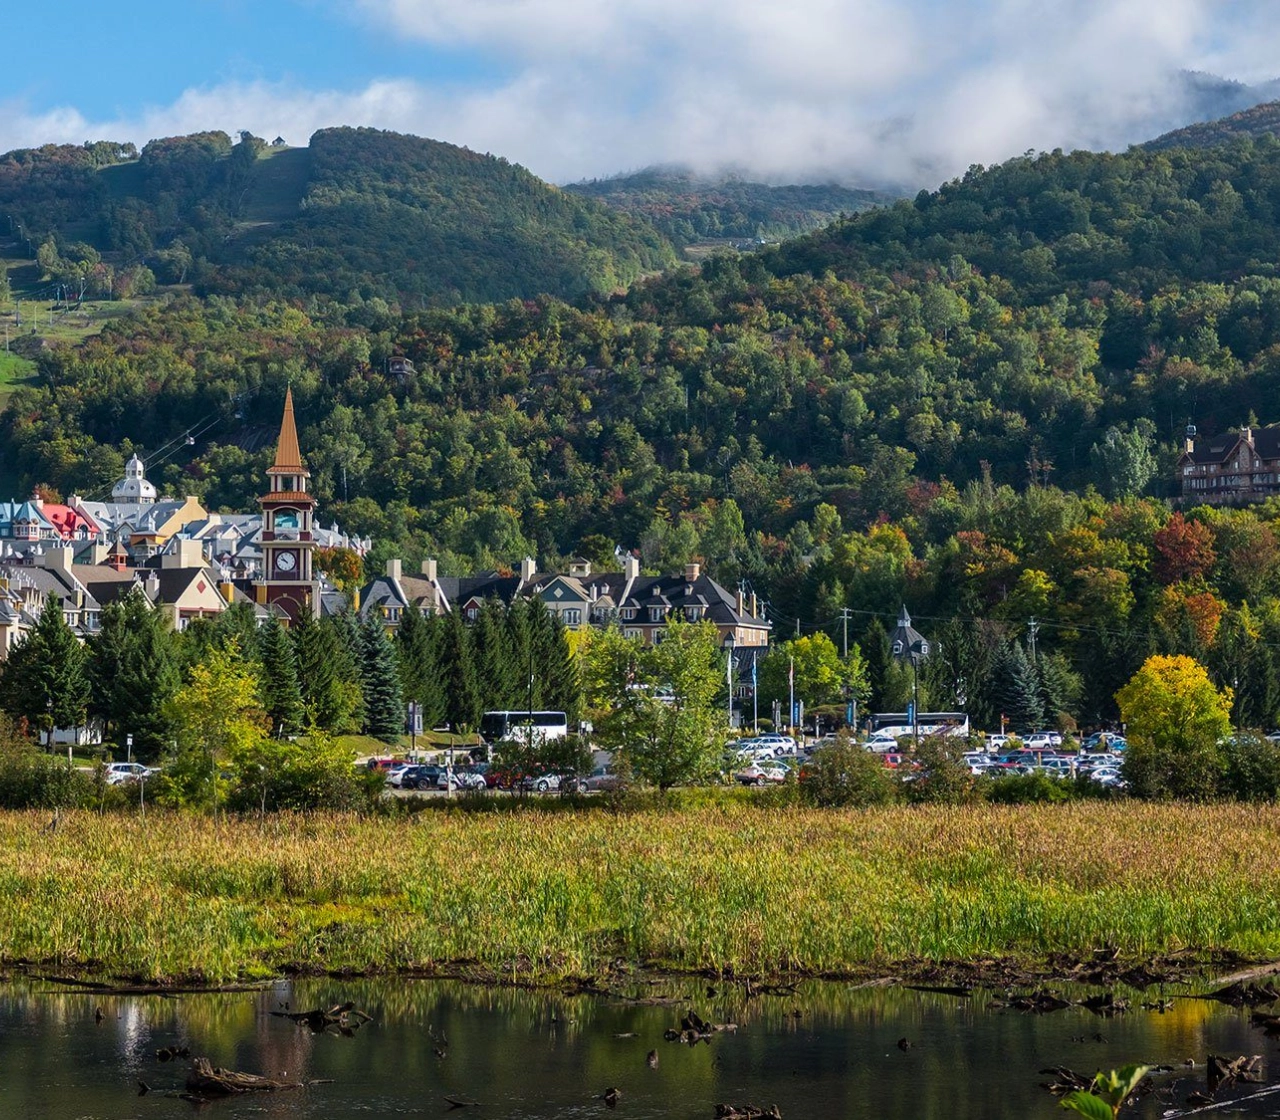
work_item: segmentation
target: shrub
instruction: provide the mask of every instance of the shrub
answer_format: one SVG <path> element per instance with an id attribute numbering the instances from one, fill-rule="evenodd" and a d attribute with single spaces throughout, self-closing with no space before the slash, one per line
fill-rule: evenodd
<path id="1" fill-rule="evenodd" d="M 8 717 L 0 714 L 0 809 L 55 809 L 97 804 L 97 788 L 93 777 L 68 765 L 65 759 L 51 756 L 38 749 L 32 742 L 19 734 Z"/>
<path id="2" fill-rule="evenodd" d="M 1082 794 L 1077 782 L 1054 777 L 1042 772 L 1028 775 L 1015 774 L 987 779 L 980 787 L 987 800 L 999 804 L 1055 803 L 1078 799 Z"/>
<path id="3" fill-rule="evenodd" d="M 974 776 L 963 756 L 964 743 L 948 736 L 930 736 L 921 740 L 915 755 L 919 768 L 904 784 L 907 800 L 914 804 L 934 803 L 961 804 L 977 800 L 980 796 Z"/>
<path id="4" fill-rule="evenodd" d="M 816 751 L 807 766 L 804 779 L 799 785 L 801 796 L 811 805 L 826 807 L 856 807 L 886 804 L 896 799 L 899 785 L 878 754 L 866 750 L 842 735 L 835 744 Z"/>
<path id="5" fill-rule="evenodd" d="M 1225 768 L 1222 777 L 1223 793 L 1242 801 L 1275 801 L 1280 794 L 1280 744 L 1275 743 L 1256 733 L 1247 733 L 1233 736 L 1222 745 L 1225 762 Z"/>

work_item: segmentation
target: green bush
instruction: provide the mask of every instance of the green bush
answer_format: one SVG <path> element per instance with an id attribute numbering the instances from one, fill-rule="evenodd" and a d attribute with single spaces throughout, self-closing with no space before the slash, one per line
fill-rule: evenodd
<path id="1" fill-rule="evenodd" d="M 1280 744 L 1275 743 L 1256 733 L 1247 733 L 1234 736 L 1223 744 L 1222 749 L 1225 760 L 1225 767 L 1222 777 L 1223 792 L 1227 796 L 1244 801 L 1275 801 L 1280 794 Z"/>
<path id="2" fill-rule="evenodd" d="M 69 766 L 65 758 L 50 756 L 19 734 L 8 717 L 0 715 L 0 809 L 50 809 L 98 805 L 97 784 L 94 777 Z"/>
<path id="3" fill-rule="evenodd" d="M 906 799 L 913 804 L 961 804 L 978 800 L 981 796 L 975 778 L 963 756 L 964 742 L 945 736 L 930 736 L 921 740 L 915 754 L 915 760 L 920 768 L 905 777 L 903 782 Z"/>
<path id="4" fill-rule="evenodd" d="M 1075 800 L 1083 796 L 1077 781 L 1059 778 L 1043 773 L 1027 775 L 1016 774 L 985 779 L 979 787 L 988 801 L 999 804 L 1056 803 Z"/>
<path id="5" fill-rule="evenodd" d="M 805 780 L 798 784 L 802 798 L 810 804 L 823 807 L 856 807 L 888 804 L 897 798 L 899 784 L 880 756 L 857 745 L 842 735 L 836 743 L 816 751 L 807 766 Z"/>

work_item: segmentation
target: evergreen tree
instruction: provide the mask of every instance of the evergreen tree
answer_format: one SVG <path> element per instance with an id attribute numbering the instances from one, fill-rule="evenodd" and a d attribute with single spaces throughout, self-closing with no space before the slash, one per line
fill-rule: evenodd
<path id="1" fill-rule="evenodd" d="M 344 713 L 343 699 L 337 682 L 337 640 L 331 627 L 322 625 L 304 611 L 290 629 L 304 723 L 331 732 L 337 730 Z"/>
<path id="2" fill-rule="evenodd" d="M 510 654 L 510 637 L 506 622 L 507 609 L 497 597 L 489 597 L 482 606 L 471 630 L 471 641 L 477 686 L 486 708 L 501 709 L 513 707 L 512 698 L 514 672 Z"/>
<path id="3" fill-rule="evenodd" d="M 261 629 L 258 636 L 259 657 L 261 664 L 260 685 L 263 707 L 269 716 L 272 734 L 279 739 L 297 731 L 301 726 L 303 711 L 302 699 L 292 641 L 279 619 L 273 616 Z"/>
<path id="4" fill-rule="evenodd" d="M 27 718 L 29 724 L 46 729 L 48 745 L 52 750 L 54 729 L 80 727 L 86 722 L 90 693 L 85 651 L 65 621 L 60 599 L 57 595 L 48 597 L 35 627 L 10 653 L 0 685 L 5 709 L 15 716 Z"/>
<path id="5" fill-rule="evenodd" d="M 403 612 L 396 635 L 396 644 L 405 699 L 416 701 L 420 707 L 424 727 L 436 727 L 445 720 L 445 700 L 447 684 L 442 675 L 438 649 L 441 620 L 436 615 L 424 616 L 416 605 L 411 603 Z"/>
<path id="6" fill-rule="evenodd" d="M 363 648 L 362 675 L 364 706 L 363 733 L 393 743 L 403 730 L 405 719 L 400 677 L 395 648 L 380 618 L 371 613 L 360 626 L 360 634 Z"/>
<path id="7" fill-rule="evenodd" d="M 144 761 L 156 760 L 168 748 L 174 729 L 168 702 L 182 685 L 176 637 L 163 614 L 153 609 L 139 588 L 132 588 L 124 597 L 104 607 L 100 629 L 88 646 L 88 667 L 91 689 L 90 712 L 107 722 L 108 734 L 123 750 L 128 734 L 133 736 L 133 752 Z"/>
<path id="8" fill-rule="evenodd" d="M 360 621 L 351 610 L 344 610 L 320 622 L 320 627 L 328 627 L 334 639 L 334 655 L 337 680 L 345 684 L 348 695 L 348 718 L 351 726 L 357 729 L 363 726 L 365 719 L 364 676 L 363 666 L 365 649 Z"/>
<path id="9" fill-rule="evenodd" d="M 446 615 L 440 649 L 440 659 L 442 674 L 449 684 L 445 700 L 445 715 L 450 727 L 456 732 L 470 731 L 477 727 L 484 709 L 484 702 L 479 692 L 469 634 L 459 611 L 455 609 Z"/>
<path id="10" fill-rule="evenodd" d="M 997 693 L 1000 699 L 1001 711 L 1014 731 L 1032 731 L 1042 727 L 1045 719 L 1038 674 L 1018 642 L 1012 641 L 1005 645 L 994 669 Z"/>
<path id="11" fill-rule="evenodd" d="M 868 625 L 859 642 L 866 663 L 870 694 L 868 698 L 868 712 L 892 710 L 885 702 L 886 678 L 894 664 L 887 632 L 881 620 L 877 617 Z"/>
<path id="12" fill-rule="evenodd" d="M 1072 670 L 1068 661 L 1058 652 L 1038 655 L 1036 667 L 1044 713 L 1048 723 L 1070 728 L 1074 726 L 1074 716 L 1081 686 L 1080 677 Z"/>
<path id="13" fill-rule="evenodd" d="M 568 633 L 559 616 L 545 611 L 548 616 L 551 629 L 551 652 L 546 667 L 546 679 L 545 700 L 550 709 L 565 712 L 570 726 L 576 725 L 580 713 L 582 689 L 576 661 L 568 639 Z"/>
<path id="14" fill-rule="evenodd" d="M 511 709 L 536 708 L 535 687 L 530 684 L 535 674 L 534 625 L 535 620 L 534 605 L 531 600 L 517 599 L 507 611 L 508 647 L 508 661 L 511 671 L 511 679 L 505 694 L 504 706 Z"/>

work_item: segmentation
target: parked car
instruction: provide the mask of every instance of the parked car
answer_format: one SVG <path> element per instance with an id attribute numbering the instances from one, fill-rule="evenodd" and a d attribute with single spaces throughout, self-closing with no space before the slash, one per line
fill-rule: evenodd
<path id="1" fill-rule="evenodd" d="M 618 790 L 624 786 L 624 779 L 611 766 L 605 765 L 594 768 L 591 774 L 580 780 L 579 788 L 587 792 L 606 791 Z"/>
<path id="2" fill-rule="evenodd" d="M 428 790 L 437 788 L 437 782 L 444 769 L 436 765 L 419 765 L 411 768 L 400 776 L 400 788 L 407 790 Z"/>
<path id="3" fill-rule="evenodd" d="M 786 780 L 787 768 L 779 766 L 759 763 L 755 763 L 734 774 L 735 780 L 745 785 L 754 785 L 761 786 L 781 783 Z"/>
<path id="4" fill-rule="evenodd" d="M 389 757 L 375 757 L 368 759 L 365 765 L 370 770 L 378 770 L 385 773 L 394 767 L 402 764 L 402 760 Z"/>
<path id="5" fill-rule="evenodd" d="M 157 769 L 147 767 L 137 762 L 115 762 L 107 765 L 105 769 L 105 782 L 112 785 L 135 781 L 144 781 L 158 773 Z"/>
<path id="6" fill-rule="evenodd" d="M 466 767 L 454 769 L 451 773 L 447 768 L 439 774 L 436 784 L 438 789 L 471 790 L 482 790 L 486 788 L 486 783 L 484 775 Z"/>
<path id="7" fill-rule="evenodd" d="M 758 745 L 772 747 L 775 752 L 793 752 L 797 745 L 796 740 L 791 736 L 778 733 L 766 733 L 755 737 Z"/>
<path id="8" fill-rule="evenodd" d="M 412 770 L 416 769 L 415 764 L 407 763 L 399 763 L 388 768 L 385 772 L 387 784 L 396 788 L 400 788 L 403 779 L 406 773 Z"/>
<path id="9" fill-rule="evenodd" d="M 526 775 L 520 782 L 520 787 L 525 790 L 540 792 L 558 791 L 561 787 L 562 777 L 557 773 L 551 772 Z"/>
<path id="10" fill-rule="evenodd" d="M 898 742 L 896 738 L 882 732 L 877 732 L 868 739 L 865 745 L 868 750 L 877 752 L 896 751 L 898 747 Z"/>
<path id="11" fill-rule="evenodd" d="M 1014 737 L 1003 734 L 993 734 L 985 736 L 985 746 L 987 751 L 991 753 L 997 753 L 1009 749 L 1011 744 L 1014 742 Z"/>

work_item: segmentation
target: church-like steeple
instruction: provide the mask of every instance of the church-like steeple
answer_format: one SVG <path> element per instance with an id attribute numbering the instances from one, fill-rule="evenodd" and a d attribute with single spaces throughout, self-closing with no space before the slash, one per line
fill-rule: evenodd
<path id="1" fill-rule="evenodd" d="M 280 474 L 310 476 L 303 462 L 296 428 L 291 386 L 287 388 L 280 434 L 278 439 L 274 464 L 267 472 L 272 475 Z"/>

